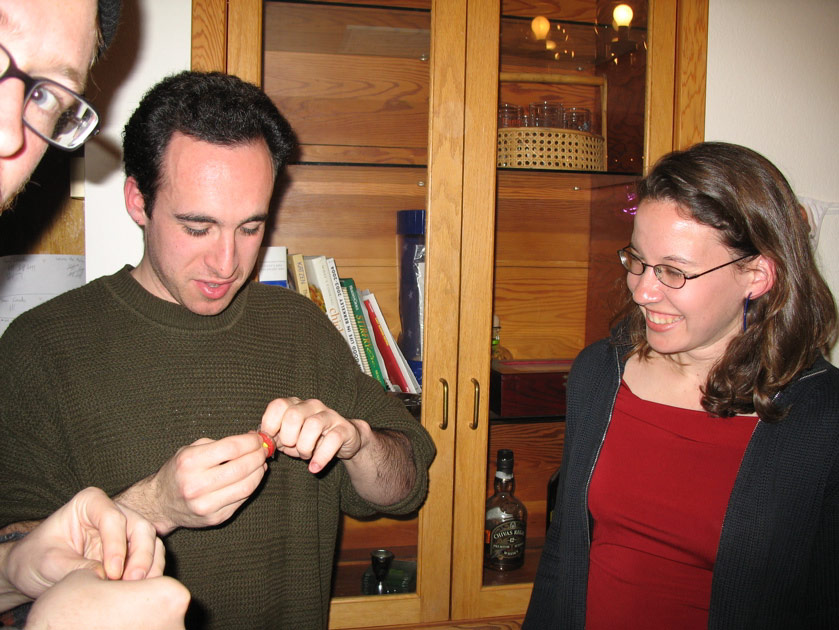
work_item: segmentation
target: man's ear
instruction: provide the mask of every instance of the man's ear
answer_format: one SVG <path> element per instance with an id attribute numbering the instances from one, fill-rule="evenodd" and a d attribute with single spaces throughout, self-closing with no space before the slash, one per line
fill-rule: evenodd
<path id="1" fill-rule="evenodd" d="M 756 259 L 749 264 L 749 268 L 753 275 L 749 291 L 752 299 L 756 298 L 768 292 L 774 285 L 776 278 L 776 268 L 773 260 L 760 254 Z"/>
<path id="2" fill-rule="evenodd" d="M 132 177 L 127 177 L 124 186 L 124 197 L 126 209 L 133 221 L 140 227 L 144 227 L 148 219 L 145 210 L 145 201 L 138 187 L 136 180 Z"/>

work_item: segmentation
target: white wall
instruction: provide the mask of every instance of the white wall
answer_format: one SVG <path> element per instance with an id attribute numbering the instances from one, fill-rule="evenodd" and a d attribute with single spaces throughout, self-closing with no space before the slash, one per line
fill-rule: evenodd
<path id="1" fill-rule="evenodd" d="M 836 160 L 839 143 L 839 68 L 834 51 L 839 15 L 839 1 L 829 0 L 709 0 L 708 66 L 705 139 L 740 143 L 763 154 L 781 169 L 798 195 L 832 204 L 822 223 L 817 252 L 823 272 L 836 297 L 839 293 L 839 188 Z M 832 362 L 839 365 L 839 347 L 832 354 Z"/>
<path id="2" fill-rule="evenodd" d="M 85 146 L 85 244 L 87 281 L 117 271 L 127 263 L 135 265 L 141 260 L 143 248 L 142 232 L 130 219 L 125 210 L 122 191 L 124 179 L 121 158 L 121 135 L 123 127 L 146 91 L 167 75 L 190 67 L 191 0 L 124 0 L 120 29 L 106 57 L 97 64 L 93 78 L 94 102 L 104 121 L 100 134 Z M 102 86 L 102 93 L 96 94 L 96 85 Z"/>

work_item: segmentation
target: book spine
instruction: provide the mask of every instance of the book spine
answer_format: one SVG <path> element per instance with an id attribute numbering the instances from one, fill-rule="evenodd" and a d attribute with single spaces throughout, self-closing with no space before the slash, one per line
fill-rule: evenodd
<path id="1" fill-rule="evenodd" d="M 350 307 L 345 300 L 336 264 L 333 258 L 329 257 L 326 262 L 329 272 L 333 290 L 335 294 L 343 333 L 349 346 L 354 359 L 360 368 L 363 369 L 363 365 L 361 357 L 362 350 L 361 350 L 353 329 L 353 317 L 350 311 Z"/>
<path id="2" fill-rule="evenodd" d="M 391 382 L 397 386 L 402 393 L 412 393 L 409 383 L 403 371 L 395 354 L 395 347 L 377 303 L 373 294 L 366 292 L 362 296 L 362 301 L 366 308 L 372 325 L 376 343 L 383 358 Z"/>
<path id="3" fill-rule="evenodd" d="M 342 335 L 346 337 L 336 295 L 325 256 L 303 256 L 310 288 L 310 297 L 319 305 Z"/>
<path id="4" fill-rule="evenodd" d="M 364 308 L 361 304 L 358 291 L 353 278 L 341 278 L 341 284 L 346 290 L 350 306 L 354 316 L 360 343 L 366 357 L 366 361 L 369 369 L 368 373 L 381 383 L 383 387 L 387 388 L 388 384 L 382 373 L 377 357 L 373 339 L 364 316 Z"/>
<path id="5" fill-rule="evenodd" d="M 361 309 L 370 338 L 372 347 L 383 378 L 385 383 L 385 387 L 387 391 L 398 391 L 398 387 L 393 384 L 389 377 L 384 359 L 375 340 L 374 328 L 367 309 L 362 299 L 364 292 L 359 291 L 358 294 L 359 301 L 362 307 Z"/>
<path id="6" fill-rule="evenodd" d="M 288 254 L 287 263 L 289 286 L 297 292 L 307 298 L 310 298 L 309 289 L 305 266 L 302 254 L 296 253 Z"/>
<path id="7" fill-rule="evenodd" d="M 260 249 L 258 278 L 259 282 L 265 284 L 287 287 L 287 248 L 284 246 L 268 246 Z"/>
<path id="8" fill-rule="evenodd" d="M 369 376 L 372 376 L 371 370 L 369 364 L 366 353 L 364 350 L 358 325 L 351 308 L 349 308 L 351 316 L 351 328 L 359 345 L 359 352 L 362 370 Z M 350 299 L 347 287 L 343 283 L 341 288 L 345 303 L 350 307 Z"/>

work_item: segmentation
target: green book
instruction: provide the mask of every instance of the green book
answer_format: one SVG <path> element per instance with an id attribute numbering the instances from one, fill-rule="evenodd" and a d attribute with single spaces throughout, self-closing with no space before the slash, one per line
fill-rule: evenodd
<path id="1" fill-rule="evenodd" d="M 374 343 L 365 320 L 357 288 L 352 278 L 340 278 L 341 286 L 347 289 L 347 294 L 350 304 L 358 329 L 362 347 L 366 356 L 367 362 L 369 366 L 371 375 L 382 384 L 383 387 L 387 389 L 388 385 L 380 368 L 373 343 Z"/>

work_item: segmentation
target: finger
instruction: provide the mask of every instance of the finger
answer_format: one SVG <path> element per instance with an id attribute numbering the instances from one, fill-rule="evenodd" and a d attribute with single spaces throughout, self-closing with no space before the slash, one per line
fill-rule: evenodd
<path id="1" fill-rule="evenodd" d="M 162 540 L 158 537 L 155 542 L 155 551 L 154 560 L 151 567 L 148 572 L 146 578 L 154 578 L 162 575 L 165 568 L 165 548 Z"/>
<path id="2" fill-rule="evenodd" d="M 260 426 L 260 430 L 265 432 L 270 436 L 274 436 L 278 433 L 285 413 L 288 408 L 293 405 L 298 404 L 301 400 L 293 398 L 280 398 L 272 400 L 267 406 L 262 418 Z"/>
<path id="3" fill-rule="evenodd" d="M 331 411 L 318 400 L 309 400 L 299 402 L 287 408 L 283 416 L 279 431 L 276 437 L 277 445 L 296 448 L 304 458 L 308 458 L 311 454 L 318 436 L 326 427 L 329 421 L 327 414 Z M 317 427 L 309 426 L 313 423 L 317 423 Z"/>
<path id="4" fill-rule="evenodd" d="M 83 554 L 85 558 L 101 562 L 109 579 L 121 579 L 124 568 L 127 552 L 126 516 L 104 492 L 96 488 L 87 488 L 78 495 L 81 510 L 80 521 L 83 527 L 90 527 L 85 533 L 85 544 Z"/>
<path id="5" fill-rule="evenodd" d="M 261 448 L 261 444 L 254 433 L 246 433 L 226 437 L 219 440 L 209 440 L 200 444 L 195 443 L 182 449 L 177 456 L 179 461 L 178 468 L 186 474 L 194 473 L 198 471 L 202 473 L 229 461 L 236 460 L 247 455 L 259 452 Z"/>
<path id="6" fill-rule="evenodd" d="M 192 525 L 206 526 L 220 524 L 229 518 L 235 511 L 256 489 L 259 485 L 267 468 L 263 454 L 257 453 L 247 459 L 256 459 L 256 466 L 243 467 L 241 460 L 245 458 L 218 467 L 217 480 L 204 492 L 190 499 L 187 507 L 194 518 Z"/>
<path id="7" fill-rule="evenodd" d="M 313 453 L 308 468 L 311 473 L 318 473 L 331 461 L 343 446 L 345 439 L 340 430 L 332 430 L 320 436 Z"/>
<path id="8" fill-rule="evenodd" d="M 154 567 L 160 550 L 158 546 L 159 541 L 154 526 L 148 521 L 128 508 L 121 507 L 127 519 L 126 532 L 128 539 L 128 551 L 122 578 L 129 580 L 144 579 Z"/>
<path id="9" fill-rule="evenodd" d="M 329 429 L 328 418 L 325 414 L 318 413 L 305 418 L 299 430 L 296 440 L 296 447 L 302 458 L 306 459 L 310 459 L 314 453 L 315 449 L 322 437 Z"/>

